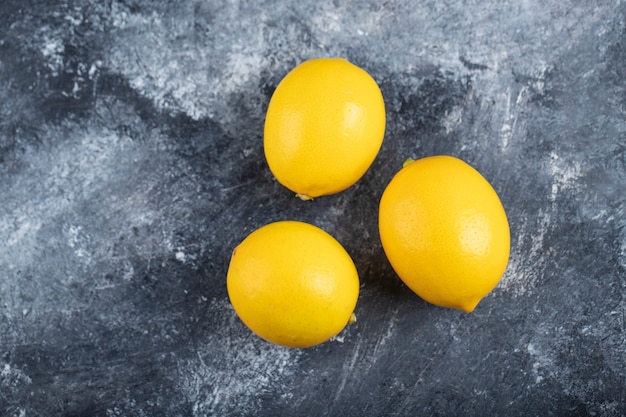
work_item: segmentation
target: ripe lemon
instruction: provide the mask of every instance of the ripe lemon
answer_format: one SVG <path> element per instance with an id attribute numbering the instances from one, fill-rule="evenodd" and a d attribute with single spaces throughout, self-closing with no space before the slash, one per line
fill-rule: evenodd
<path id="1" fill-rule="evenodd" d="M 384 251 L 395 271 L 408 287 L 425 300 L 439 306 L 455 308 L 468 312 L 473 311 L 479 301 L 497 285 L 507 266 L 510 248 L 510 234 L 506 213 L 494 189 L 480 173 L 462 160 L 449 156 L 434 156 L 407 163 L 392 179 L 382 195 L 379 208 L 379 232 Z"/>
<path id="2" fill-rule="evenodd" d="M 307 199 L 339 192 L 356 183 L 365 173 L 374 160 L 382 144 L 385 128 L 385 110 L 382 94 L 376 82 L 366 71 L 341 58 L 319 58 L 305 61 L 290 71 L 280 82 L 272 96 L 267 111 L 264 130 L 264 151 L 269 168 L 279 182 L 302 198 Z"/>
<path id="3" fill-rule="evenodd" d="M 308 223 L 293 221 L 280 221 L 263 226 L 246 237 L 233 251 L 227 275 L 227 290 L 234 309 L 240 318 L 252 331 L 265 340 L 279 345 L 302 348 L 317 345 L 336 335 L 354 318 L 353 313 L 359 293 L 359 277 L 353 261 L 341 244 L 325 231 Z"/>

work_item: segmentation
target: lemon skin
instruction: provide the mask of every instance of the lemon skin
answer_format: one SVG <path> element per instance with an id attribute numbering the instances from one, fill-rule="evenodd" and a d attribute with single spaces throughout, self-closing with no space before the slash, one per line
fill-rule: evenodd
<path id="1" fill-rule="evenodd" d="M 499 281 L 507 266 L 510 250 L 510 232 L 505 210 L 496 192 L 484 177 L 475 169 L 460 159 L 451 156 L 439 155 L 408 162 L 391 180 L 382 195 L 379 208 L 379 231 L 383 249 L 393 268 L 405 284 L 424 300 L 437 305 L 471 312 L 485 295 L 492 291 Z"/>
<path id="2" fill-rule="evenodd" d="M 342 191 L 354 184 L 365 174 L 379 152 L 384 137 L 386 117 L 383 96 L 375 80 L 364 70 L 342 58 L 317 58 L 300 63 L 282 79 L 272 96 L 268 106 L 264 128 L 264 153 L 270 170 L 279 182 L 305 200 Z"/>
<path id="3" fill-rule="evenodd" d="M 227 289 L 232 306 L 239 317 L 255 334 L 272 343 L 293 348 L 302 348 L 314 346 L 324 342 L 336 335 L 352 320 L 359 292 L 359 278 L 354 262 L 340 243 L 324 230 L 307 223 L 295 221 L 280 221 L 263 226 L 246 237 L 233 251 L 227 275 Z"/>

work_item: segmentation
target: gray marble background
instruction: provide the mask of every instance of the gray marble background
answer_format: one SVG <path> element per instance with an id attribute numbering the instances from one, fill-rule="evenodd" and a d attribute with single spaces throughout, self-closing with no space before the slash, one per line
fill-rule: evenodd
<path id="1" fill-rule="evenodd" d="M 206 416 L 210 415 L 373 416 L 626 416 L 626 5 L 622 0 L 349 1 L 269 1 L 11 0 L 0 3 L 0 416 Z M 417 158 L 437 154 L 452 154 L 472 164 L 495 186 L 509 215 L 512 237 L 510 264 L 500 284 L 470 315 L 425 304 L 399 281 L 384 257 L 377 233 L 377 206 L 382 190 L 407 157 Z M 274 88 L 287 71 L 306 58 L 339 55 L 366 69 L 380 84 L 387 107 L 387 131 L 380 155 L 362 180 L 345 192 L 303 203 L 273 179 L 263 158 L 262 133 L 265 109 Z M 258 226 L 280 219 L 306 220 L 332 233 L 353 256 L 363 282 L 356 312 L 358 321 L 329 343 L 298 351 L 271 345 L 251 334 L 236 317 L 227 299 L 225 276 L 232 247 Z"/>

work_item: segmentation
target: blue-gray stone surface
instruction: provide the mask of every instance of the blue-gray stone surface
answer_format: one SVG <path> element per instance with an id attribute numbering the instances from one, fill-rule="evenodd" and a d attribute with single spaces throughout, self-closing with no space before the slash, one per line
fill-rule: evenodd
<path id="1" fill-rule="evenodd" d="M 626 410 L 626 3 L 620 0 L 472 1 L 229 1 L 67 0 L 57 1 L 11 0 L 0 3 L 0 416 L 311 416 L 563 416 L 625 416 Z M 377 207 L 383 189 L 405 159 L 439 154 L 457 155 L 478 169 L 498 191 L 509 217 L 512 236 L 510 264 L 498 287 L 470 314 L 429 305 L 408 290 L 395 275 L 383 253 L 377 233 Z M 274 180 L 265 163 L 262 145 L 263 116 L 274 88 L 286 72 L 306 58 L 340 55 L 367 70 L 379 82 L 387 108 L 387 130 L 381 152 L 367 174 L 353 187 L 339 194 L 304 203 Z M 283 218 L 315 223 L 336 237 L 353 257 L 362 282 L 356 322 L 333 340 L 312 349 L 297 350 L 274 346 L 253 335 L 237 318 L 229 302 L 224 282 L 231 251 L 253 229 Z"/>

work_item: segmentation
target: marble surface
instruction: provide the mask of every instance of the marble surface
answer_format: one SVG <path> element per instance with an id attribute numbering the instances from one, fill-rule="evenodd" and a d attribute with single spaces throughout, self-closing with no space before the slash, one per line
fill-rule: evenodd
<path id="1" fill-rule="evenodd" d="M 153 1 L 142 0 L 5 1 L 0 4 L 0 416 L 206 416 L 210 415 L 447 416 L 626 416 L 626 5 L 622 0 L 348 1 Z M 452 154 L 472 164 L 491 182 L 503 201 L 511 224 L 512 248 L 509 266 L 498 287 L 470 314 L 425 304 L 399 281 L 383 255 L 377 232 L 377 207 L 382 190 L 407 157 L 417 158 L 436 154 Z M 274 88 L 287 71 L 306 58 L 342 55 L 368 71 L 381 86 L 387 109 L 387 131 L 379 157 L 360 182 L 343 193 L 303 203 L 271 177 L 261 150 L 264 113 Z M 224 278 L 233 246 L 258 226 L 281 219 L 306 220 L 332 233 L 354 257 L 362 282 L 356 322 L 332 341 L 311 349 L 295 350 L 270 345 L 250 333 L 234 314 L 227 297 Z"/>

